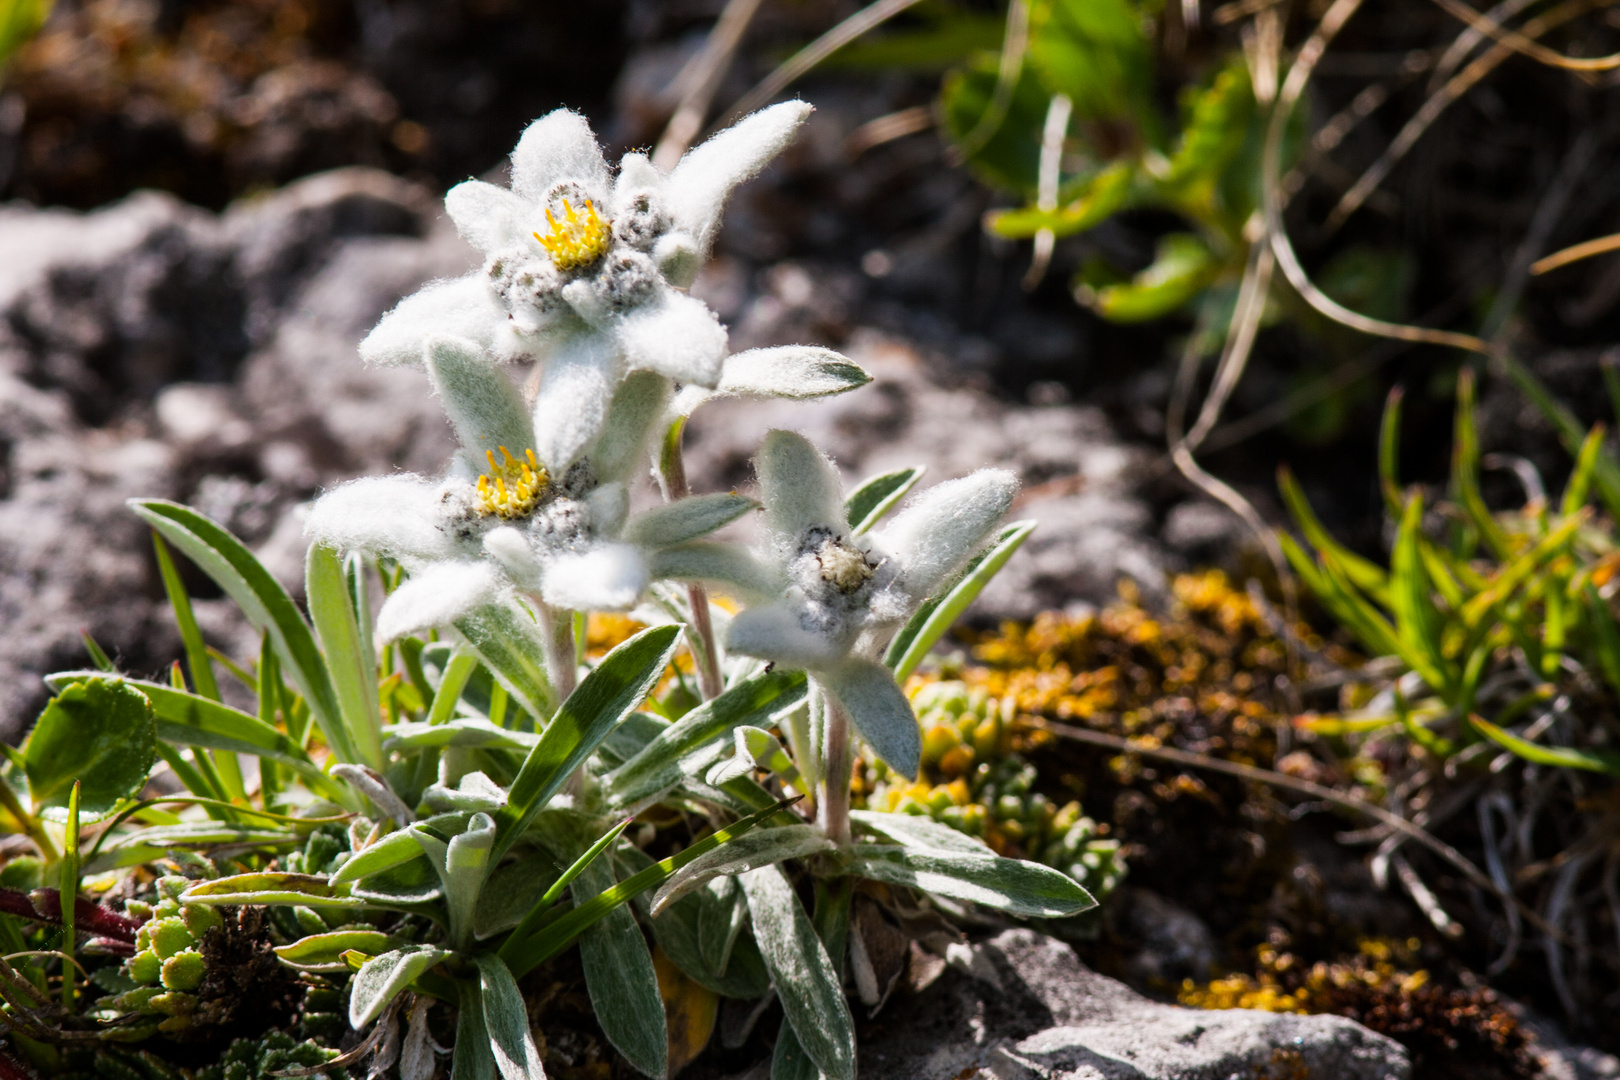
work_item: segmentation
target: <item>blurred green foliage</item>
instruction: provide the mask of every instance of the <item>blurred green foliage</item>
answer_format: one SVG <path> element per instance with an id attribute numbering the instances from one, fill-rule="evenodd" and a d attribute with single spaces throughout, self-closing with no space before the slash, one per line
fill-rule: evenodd
<path id="1" fill-rule="evenodd" d="M 53 0 L 0 0 L 0 75 L 9 60 L 43 25 L 53 6 Z"/>

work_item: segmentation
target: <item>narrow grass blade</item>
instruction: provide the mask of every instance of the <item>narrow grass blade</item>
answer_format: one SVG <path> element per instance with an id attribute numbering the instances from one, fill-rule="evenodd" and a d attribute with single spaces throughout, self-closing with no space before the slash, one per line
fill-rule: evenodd
<path id="1" fill-rule="evenodd" d="M 340 707 L 346 742 L 352 756 L 343 759 L 381 769 L 385 763 L 381 749 L 379 704 L 374 657 L 367 655 L 356 614 L 350 580 L 339 552 L 323 544 L 311 544 L 306 557 L 306 594 L 312 621 Z"/>
<path id="2" fill-rule="evenodd" d="M 1589 751 L 1566 747 L 1551 747 L 1530 742 L 1476 716 L 1470 716 L 1470 723 L 1485 736 L 1521 758 L 1539 765 L 1582 769 L 1620 777 L 1620 753 L 1608 751 Z"/>

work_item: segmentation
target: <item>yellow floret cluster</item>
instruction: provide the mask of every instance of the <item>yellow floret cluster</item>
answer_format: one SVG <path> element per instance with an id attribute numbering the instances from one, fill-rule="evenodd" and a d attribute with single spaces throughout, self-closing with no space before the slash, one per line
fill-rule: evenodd
<path id="1" fill-rule="evenodd" d="M 599 216 L 591 200 L 586 200 L 583 211 L 576 211 L 567 199 L 562 199 L 563 218 L 560 222 L 549 207 L 545 213 L 551 230 L 547 234 L 533 233 L 534 237 L 549 254 L 559 270 L 567 271 L 594 263 L 611 247 L 612 225 Z"/>
<path id="2" fill-rule="evenodd" d="M 477 485 L 480 511 L 487 516 L 497 516 L 505 520 L 526 518 L 535 510 L 548 482 L 546 470 L 539 464 L 532 449 L 526 450 L 524 460 L 515 459 L 505 446 L 500 446 L 501 459 L 497 459 L 494 451 L 485 451 L 490 470 L 479 477 Z"/>

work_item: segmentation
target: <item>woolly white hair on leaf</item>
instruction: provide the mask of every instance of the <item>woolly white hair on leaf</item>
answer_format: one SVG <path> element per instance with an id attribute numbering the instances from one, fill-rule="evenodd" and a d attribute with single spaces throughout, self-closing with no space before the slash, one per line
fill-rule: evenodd
<path id="1" fill-rule="evenodd" d="M 305 522 L 305 535 L 313 542 L 324 544 L 342 551 L 362 551 L 372 555 L 387 555 L 412 568 L 424 563 L 456 557 L 459 550 L 453 539 L 439 527 L 441 484 L 412 474 L 364 478 L 343 484 L 320 497 L 311 508 Z"/>
<path id="2" fill-rule="evenodd" d="M 492 562 L 481 560 L 473 562 L 454 561 L 433 564 L 414 574 L 391 593 L 379 612 L 376 627 L 377 640 L 383 642 L 449 625 L 467 613 L 492 601 L 497 594 L 500 582 L 498 572 Z"/>
<path id="3" fill-rule="evenodd" d="M 657 300 L 634 309 L 616 320 L 614 328 L 621 349 L 631 367 L 651 370 L 680 382 L 712 387 L 720 380 L 728 345 L 728 334 L 708 306 L 693 297 L 666 288 Z"/>
<path id="4" fill-rule="evenodd" d="M 808 440 L 795 432 L 774 429 L 768 433 L 754 460 L 765 502 L 766 523 L 778 545 L 796 544 L 807 529 L 821 527 L 842 531 L 844 524 L 841 481 L 832 462 Z"/>
<path id="5" fill-rule="evenodd" d="M 843 705 L 859 733 L 886 764 L 909 780 L 916 779 L 920 763 L 921 743 L 920 728 L 909 702 L 894 680 L 893 672 L 883 665 L 864 658 L 852 657 L 831 669 L 817 672 L 816 676 L 826 690 Z"/>
<path id="6" fill-rule="evenodd" d="M 536 453 L 553 476 L 559 476 L 601 432 L 620 366 L 609 345 L 597 333 L 577 332 L 561 339 L 543 368 L 541 383 L 533 405 L 533 427 Z"/>
<path id="7" fill-rule="evenodd" d="M 645 189 L 657 189 L 662 186 L 663 178 L 645 153 L 631 152 L 621 158 L 614 191 L 615 213 L 623 209 L 629 196 L 634 192 Z"/>
<path id="8" fill-rule="evenodd" d="M 616 480 L 600 484 L 584 496 L 583 501 L 588 509 L 593 533 L 599 537 L 616 537 L 624 525 L 629 509 L 629 493 L 624 484 Z"/>
<path id="9" fill-rule="evenodd" d="M 804 629 L 798 609 L 783 603 L 771 603 L 746 609 L 735 616 L 726 635 L 726 646 L 729 651 L 794 667 L 815 670 L 843 659 L 846 643 L 832 635 Z"/>
<path id="10" fill-rule="evenodd" d="M 798 100 L 783 102 L 753 113 L 683 156 L 664 185 L 664 199 L 677 225 L 695 239 L 701 252 L 707 252 L 719 222 L 720 215 L 731 189 L 756 174 L 790 142 L 813 108 L 807 103 Z"/>
<path id="11" fill-rule="evenodd" d="M 536 215 L 534 209 L 520 197 L 507 189 L 481 181 L 469 180 L 455 186 L 445 196 L 446 210 L 463 239 L 486 255 L 505 247 L 515 239 L 525 236 L 524 226 Z"/>
<path id="12" fill-rule="evenodd" d="M 670 404 L 673 415 L 688 416 L 700 405 L 711 398 L 731 397 L 777 398 L 805 400 L 831 396 L 861 387 L 872 381 L 870 375 L 861 367 L 835 351 L 815 346 L 792 345 L 749 350 L 732 354 L 724 360 L 719 384 L 712 390 L 692 385 L 683 386 Z"/>
<path id="13" fill-rule="evenodd" d="M 516 586 L 527 591 L 539 591 L 543 580 L 544 567 L 528 540 L 519 529 L 509 526 L 501 526 L 492 530 L 484 536 L 483 545 L 485 552 L 497 562 Z"/>
<path id="14" fill-rule="evenodd" d="M 785 587 L 785 583 L 774 568 L 765 564 L 746 551 L 729 544 L 701 541 L 653 551 L 649 557 L 653 578 L 714 583 L 739 592 L 749 599 L 761 599 L 780 594 Z"/>
<path id="15" fill-rule="evenodd" d="M 634 606 L 650 580 L 648 567 L 640 551 L 632 544 L 610 543 L 596 546 L 584 552 L 563 554 L 553 559 L 548 566 L 542 594 L 547 604 L 555 608 L 574 610 L 628 610 Z"/>
<path id="16" fill-rule="evenodd" d="M 669 381 L 652 371 L 630 372 L 614 391 L 600 435 L 590 454 L 598 479 L 624 479 L 644 461 L 650 431 L 662 412 L 669 395 Z"/>
<path id="17" fill-rule="evenodd" d="M 508 319 L 481 273 L 433 283 L 406 297 L 380 320 L 358 347 L 363 362 L 383 366 L 422 365 L 424 344 L 429 336 L 439 334 L 468 339 L 488 349 L 496 342 L 498 331 Z"/>
<path id="18" fill-rule="evenodd" d="M 892 553 L 900 565 L 900 584 L 916 602 L 925 598 L 982 545 L 1010 508 L 1019 485 L 1011 471 L 984 468 L 962 478 L 939 484 L 917 496 L 876 535 L 879 542 Z"/>
<path id="19" fill-rule="evenodd" d="M 624 540 L 650 547 L 674 546 L 702 537 L 734 521 L 758 505 L 754 500 L 734 493 L 715 493 L 684 498 L 637 515 L 626 525 Z"/>
<path id="20" fill-rule="evenodd" d="M 483 469 L 486 451 L 497 451 L 504 446 L 519 462 L 533 446 L 532 416 L 519 393 L 504 372 L 473 342 L 436 335 L 427 340 L 425 352 L 429 378 L 460 441 L 476 468 Z"/>
<path id="21" fill-rule="evenodd" d="M 562 180 L 578 181 L 597 199 L 603 198 L 609 190 L 608 168 L 591 128 L 583 116 L 568 109 L 558 109 L 531 123 L 524 132 L 512 154 L 512 190 L 524 199 L 537 202 L 543 200 L 553 185 Z"/>

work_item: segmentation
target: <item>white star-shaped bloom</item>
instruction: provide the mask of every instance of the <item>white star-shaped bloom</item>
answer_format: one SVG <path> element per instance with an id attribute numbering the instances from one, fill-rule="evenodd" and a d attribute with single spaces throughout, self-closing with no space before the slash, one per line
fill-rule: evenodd
<path id="1" fill-rule="evenodd" d="M 858 731 L 889 766 L 908 776 L 916 776 L 921 736 L 907 700 L 878 656 L 895 630 L 984 544 L 1010 507 L 1018 484 L 1010 472 L 990 468 L 938 485 L 916 497 L 881 530 L 857 536 L 847 522 L 841 483 L 834 465 L 802 435 L 780 430 L 770 432 L 756 458 L 768 536 L 767 548 L 751 557 L 708 542 L 679 546 L 656 553 L 651 562 L 659 576 L 705 578 L 730 585 L 760 601 L 732 618 L 725 643 L 729 651 L 805 670 L 820 687 L 844 706 Z"/>
<path id="2" fill-rule="evenodd" d="M 727 332 L 705 304 L 684 292 L 710 249 L 726 198 L 733 187 L 756 173 L 788 144 L 811 108 L 795 100 L 756 112 L 690 152 L 666 176 L 642 153 L 630 153 L 611 171 L 586 120 L 575 112 L 558 109 L 530 125 L 513 151 L 510 189 L 474 180 L 457 185 L 446 196 L 446 208 L 461 234 L 485 255 L 483 267 L 463 277 L 430 285 L 399 303 L 360 345 L 363 359 L 382 364 L 418 364 L 428 335 L 450 334 L 476 341 L 497 356 L 532 356 L 543 368 L 535 409 L 536 456 L 550 470 L 563 471 L 599 431 L 615 388 L 631 371 L 649 370 L 681 384 L 716 387 L 727 352 Z"/>
<path id="3" fill-rule="evenodd" d="M 427 369 L 463 447 L 447 475 L 437 480 L 410 474 L 358 479 L 327 492 L 311 510 L 305 531 L 314 542 L 398 560 L 411 576 L 388 597 L 378 617 L 377 636 L 384 641 L 449 625 L 481 607 L 525 595 L 567 610 L 628 610 L 650 582 L 649 556 L 661 548 L 691 541 L 737 518 L 756 504 L 734 493 L 691 497 L 631 517 L 625 481 L 643 459 L 648 431 L 667 405 L 668 382 L 647 372 L 629 377 L 616 388 L 598 436 L 561 476 L 550 474 L 535 453 L 536 437 L 529 412 L 507 376 L 473 342 L 437 336 L 424 347 Z"/>

